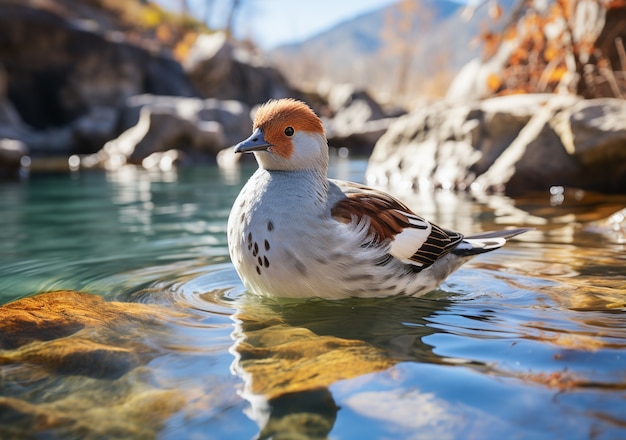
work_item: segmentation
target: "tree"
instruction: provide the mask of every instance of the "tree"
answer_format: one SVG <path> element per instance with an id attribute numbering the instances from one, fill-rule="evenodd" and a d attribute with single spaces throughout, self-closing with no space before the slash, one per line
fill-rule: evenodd
<path id="1" fill-rule="evenodd" d="M 483 32 L 487 59 L 505 58 L 501 71 L 493 73 L 488 79 L 488 85 L 495 94 L 543 92 L 563 92 L 574 93 L 587 97 L 613 96 L 623 98 L 626 94 L 626 55 L 623 42 L 626 37 L 626 0 L 554 0 L 547 2 L 544 8 L 529 0 L 520 0 L 514 17 L 501 33 Z"/>

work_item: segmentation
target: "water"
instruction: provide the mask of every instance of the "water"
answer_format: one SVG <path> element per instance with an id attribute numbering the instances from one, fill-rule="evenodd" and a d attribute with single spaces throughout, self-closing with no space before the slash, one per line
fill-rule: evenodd
<path id="1" fill-rule="evenodd" d="M 71 334 L 0 351 L 0 437 L 217 439 L 226 438 L 515 438 L 626 438 L 626 246 L 623 234 L 595 222 L 626 206 L 626 199 L 567 192 L 512 201 L 498 196 L 477 199 L 446 192 L 411 194 L 400 187 L 393 189 L 418 212 L 446 227 L 470 233 L 508 226 L 532 226 L 537 228 L 498 251 L 478 257 L 450 277 L 439 289 L 421 298 L 286 302 L 260 298 L 247 294 L 228 259 L 226 221 L 231 204 L 253 167 L 226 172 L 208 166 L 153 174 L 130 167 L 114 173 L 34 176 L 29 182 L 0 183 L 0 303 L 59 289 L 77 290 L 101 296 L 110 304 L 120 304 L 135 316 L 121 323 L 88 325 Z M 336 177 L 363 181 L 365 161 L 335 161 L 330 174 Z M 62 349 L 64 342 L 73 350 L 96 342 L 94 368 L 78 363 Z"/>

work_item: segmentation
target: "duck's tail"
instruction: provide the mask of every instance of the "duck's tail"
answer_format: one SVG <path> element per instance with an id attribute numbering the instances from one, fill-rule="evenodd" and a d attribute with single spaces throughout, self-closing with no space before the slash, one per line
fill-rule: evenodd
<path id="1" fill-rule="evenodd" d="M 518 228 L 516 229 L 512 229 L 486 232 L 466 237 L 452 251 L 452 253 L 463 257 L 476 255 L 497 249 L 503 246 L 508 239 L 533 229 L 534 228 Z"/>

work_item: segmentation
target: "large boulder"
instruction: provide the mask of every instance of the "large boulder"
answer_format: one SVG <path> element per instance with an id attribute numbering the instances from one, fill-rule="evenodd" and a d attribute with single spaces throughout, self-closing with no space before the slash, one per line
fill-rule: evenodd
<path id="1" fill-rule="evenodd" d="M 184 163 L 184 156 L 209 158 L 214 159 L 220 150 L 232 145 L 247 136 L 251 126 L 250 109 L 244 104 L 234 101 L 223 101 L 215 99 L 208 99 L 145 95 L 128 98 L 126 107 L 122 112 L 121 121 L 125 131 L 116 138 L 106 143 L 102 149 L 94 154 L 83 158 L 82 165 L 86 167 L 101 167 L 113 169 L 128 163 L 147 165 L 162 158 Z M 178 150 L 184 154 L 153 155 L 171 150 Z M 152 158 L 144 163 L 147 157 Z"/>
<path id="2" fill-rule="evenodd" d="M 369 155 L 380 137 L 384 134 L 396 117 L 389 117 L 384 110 L 371 96 L 367 91 L 352 84 L 333 85 L 325 95 L 328 103 L 327 112 L 333 117 L 323 117 L 327 137 L 330 145 L 334 147 L 345 147 L 355 154 Z"/>
<path id="3" fill-rule="evenodd" d="M 12 139 L 0 139 L 0 179 L 13 179 L 21 177 L 28 161 L 27 157 L 29 152 L 27 147 L 22 142 Z"/>
<path id="4" fill-rule="evenodd" d="M 223 127 L 224 136 L 222 147 L 234 145 L 249 134 L 252 124 L 249 106 L 236 100 L 209 98 L 205 99 L 144 94 L 128 98 L 120 113 L 120 128 L 125 130 L 137 124 L 142 108 L 160 109 L 176 113 L 181 117 L 193 121 L 213 121 L 218 123 Z"/>
<path id="5" fill-rule="evenodd" d="M 131 96 L 143 93 L 194 96 L 195 91 L 185 75 L 181 65 L 165 53 L 128 42 L 121 32 L 106 31 L 85 20 L 75 19 L 56 13 L 64 8 L 36 8 L 16 2 L 3 2 L 0 6 L 0 45 L 2 49 L 0 62 L 4 65 L 6 92 L 15 112 L 0 109 L 0 119 L 19 117 L 19 124 L 0 121 L 0 137 L 18 139 L 25 143 L 34 155 L 51 155 L 93 152 L 102 146 L 104 142 L 117 134 L 117 110 Z"/>
<path id="6" fill-rule="evenodd" d="M 184 66 L 192 83 L 202 96 L 223 99 L 232 99 L 243 102 L 252 107 L 273 98 L 280 98 L 299 95 L 287 82 L 281 73 L 273 67 L 261 56 L 250 49 L 234 43 L 223 34 L 218 32 L 213 34 L 199 36 L 191 49 Z"/>
<path id="7" fill-rule="evenodd" d="M 574 96 L 540 94 L 499 97 L 462 105 L 445 102 L 426 108 L 421 108 L 399 119 L 379 141 L 370 159 L 366 178 L 373 184 L 383 185 L 395 183 L 412 186 L 416 189 L 427 187 L 500 191 L 513 195 L 534 191 L 544 191 L 555 185 L 569 186 L 611 193 L 626 192 L 626 129 L 623 123 L 626 117 L 626 101 L 614 99 L 585 100 Z"/>

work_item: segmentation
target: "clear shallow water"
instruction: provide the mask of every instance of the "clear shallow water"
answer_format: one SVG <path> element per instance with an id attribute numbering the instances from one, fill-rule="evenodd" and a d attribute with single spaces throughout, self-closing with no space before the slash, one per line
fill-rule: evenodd
<path id="1" fill-rule="evenodd" d="M 54 420 L 39 431 L 61 437 L 251 438 L 255 436 L 292 438 L 298 433 L 307 438 L 624 438 L 626 434 L 626 247 L 623 236 L 594 223 L 626 205 L 625 199 L 567 193 L 564 201 L 542 196 L 514 202 L 497 196 L 476 200 L 446 192 L 416 195 L 394 189 L 418 212 L 446 227 L 470 233 L 502 227 L 530 225 L 538 228 L 498 251 L 478 257 L 448 279 L 440 289 L 422 298 L 405 298 L 287 303 L 247 295 L 229 261 L 226 239 L 226 221 L 232 201 L 253 167 L 227 173 L 207 166 L 160 175 L 130 168 L 116 173 L 36 176 L 27 182 L 0 184 L 0 304 L 49 290 L 68 289 L 98 294 L 109 300 L 149 306 L 162 313 L 157 325 L 128 324 L 122 329 L 81 330 L 80 337 L 141 352 L 137 366 L 119 377 L 96 377 L 86 373 L 41 371 L 29 363 L 10 361 L 8 350 L 0 351 L 0 408 L 13 408 L 0 417 L 0 433 L 18 437 L 35 434 L 24 413 Z M 365 162 L 336 162 L 331 172 L 335 177 L 363 181 Z"/>

